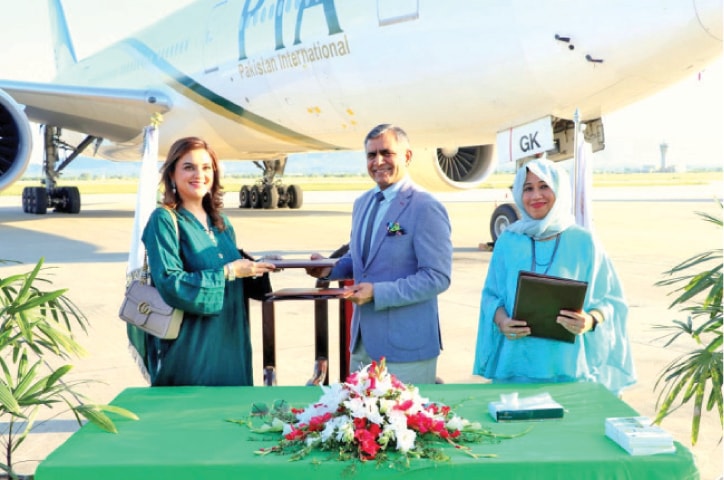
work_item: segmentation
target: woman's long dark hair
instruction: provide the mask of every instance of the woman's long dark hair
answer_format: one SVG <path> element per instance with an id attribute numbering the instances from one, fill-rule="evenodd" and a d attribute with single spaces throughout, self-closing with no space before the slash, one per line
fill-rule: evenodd
<path id="1" fill-rule="evenodd" d="M 161 169 L 161 183 L 163 187 L 163 205 L 176 210 L 181 203 L 180 197 L 174 188 L 171 176 L 179 159 L 191 151 L 199 149 L 206 150 L 212 160 L 213 174 L 213 180 L 210 192 L 205 195 L 202 201 L 203 208 L 210 217 L 212 224 L 220 231 L 224 231 L 226 227 L 220 214 L 223 204 L 223 188 L 220 182 L 220 174 L 218 160 L 215 152 L 203 139 L 196 137 L 179 138 L 170 148 L 165 161 Z"/>

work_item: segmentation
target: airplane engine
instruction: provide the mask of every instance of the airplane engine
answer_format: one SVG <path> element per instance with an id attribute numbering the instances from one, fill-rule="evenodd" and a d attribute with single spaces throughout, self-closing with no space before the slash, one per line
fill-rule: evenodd
<path id="1" fill-rule="evenodd" d="M 458 147 L 447 147 L 434 149 L 419 149 L 414 151 L 413 158 L 408 169 L 412 177 L 416 183 L 431 191 L 451 191 L 475 188 L 494 171 L 497 164 L 497 156 L 494 156 L 494 145 L 481 145 L 480 146 Z"/>
<path id="2" fill-rule="evenodd" d="M 0 90 L 0 190 L 7 188 L 22 176 L 28 166 L 32 149 L 32 137 L 28 119 L 24 111 L 24 107 L 20 105 L 4 91 Z"/>

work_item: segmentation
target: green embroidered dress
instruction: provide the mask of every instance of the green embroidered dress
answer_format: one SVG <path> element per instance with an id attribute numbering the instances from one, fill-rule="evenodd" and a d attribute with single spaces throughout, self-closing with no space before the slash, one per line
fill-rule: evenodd
<path id="1" fill-rule="evenodd" d="M 184 318 L 178 338 L 174 340 L 162 340 L 144 333 L 129 325 L 129 338 L 143 360 L 153 386 L 201 385 L 206 386 L 245 386 L 253 384 L 251 347 L 248 317 L 244 306 L 243 283 L 240 279 L 225 281 L 223 265 L 241 257 L 237 248 L 234 230 L 225 216 L 226 231 L 220 232 L 214 227 L 204 226 L 189 212 L 182 208 L 177 211 L 178 235 L 171 211 L 159 207 L 152 214 L 144 230 L 142 239 L 147 251 L 149 266 L 154 285 L 167 303 L 184 311 Z"/>

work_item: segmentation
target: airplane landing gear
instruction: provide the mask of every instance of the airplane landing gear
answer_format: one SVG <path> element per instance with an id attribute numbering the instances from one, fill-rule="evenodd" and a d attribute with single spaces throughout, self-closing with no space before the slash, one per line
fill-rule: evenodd
<path id="1" fill-rule="evenodd" d="M 262 180 L 258 183 L 254 185 L 244 185 L 240 188 L 239 195 L 239 208 L 270 209 L 282 208 L 287 207 L 293 209 L 301 208 L 303 201 L 303 191 L 301 187 L 297 185 L 288 185 L 282 184 L 280 180 L 274 180 L 274 176 L 282 174 L 286 163 L 286 158 L 279 160 L 273 160 L 263 161 L 263 166 L 258 162 L 254 162 L 256 166 L 263 170 L 264 174 Z"/>
<path id="2" fill-rule="evenodd" d="M 239 195 L 239 208 L 270 209 L 282 208 L 287 207 L 293 209 L 297 209 L 301 207 L 303 203 L 303 191 L 301 187 L 297 185 L 269 184 L 259 184 L 255 185 L 243 185 L 240 190 Z"/>
<path id="3" fill-rule="evenodd" d="M 81 200 L 80 193 L 77 187 L 72 186 L 49 189 L 42 187 L 24 187 L 22 195 L 22 204 L 24 213 L 37 214 L 45 214 L 50 206 L 57 212 L 62 213 L 79 214 L 81 207 Z"/>
<path id="4" fill-rule="evenodd" d="M 506 203 L 508 204 L 502 204 L 496 207 L 491 217 L 490 226 L 490 231 L 493 244 L 502 233 L 509 225 L 518 220 L 520 216 L 518 211 L 514 204 Z"/>
<path id="5" fill-rule="evenodd" d="M 43 165 L 46 186 L 38 187 L 24 187 L 22 194 L 22 205 L 24 213 L 37 214 L 46 214 L 48 207 L 53 208 L 55 212 L 77 214 L 81 211 L 81 197 L 78 188 L 74 186 L 58 187 L 57 182 L 60 172 L 98 138 L 88 135 L 76 148 L 68 144 L 61 139 L 61 132 L 60 128 L 44 124 L 43 129 L 44 152 Z M 70 150 L 71 154 L 59 165 L 60 156 L 59 149 Z"/>

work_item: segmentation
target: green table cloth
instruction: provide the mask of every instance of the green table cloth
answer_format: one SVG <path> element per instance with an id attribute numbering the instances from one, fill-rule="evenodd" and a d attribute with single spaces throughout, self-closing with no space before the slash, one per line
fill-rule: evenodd
<path id="1" fill-rule="evenodd" d="M 268 479 L 321 479 L 341 477 L 350 463 L 327 459 L 327 453 L 315 453 L 297 462 L 276 454 L 261 456 L 253 454 L 258 448 L 274 446 L 280 434 L 255 434 L 243 426 L 225 420 L 246 418 L 253 402 L 271 402 L 282 398 L 295 407 L 304 407 L 320 398 L 322 391 L 317 387 L 158 387 L 154 388 L 129 388 L 120 393 L 112 403 L 131 410 L 141 418 L 137 421 L 117 419 L 118 434 L 107 433 L 87 423 L 37 467 L 36 480 L 193 479 L 233 478 Z M 638 415 L 636 411 L 598 384 L 573 383 L 569 384 L 522 385 L 457 384 L 427 385 L 420 387 L 421 394 L 433 401 L 448 404 L 462 417 L 480 421 L 496 433 L 514 433 L 533 427 L 526 435 L 496 443 L 471 444 L 474 452 L 498 455 L 494 458 L 473 458 L 446 445 L 449 462 L 413 459 L 408 469 L 379 468 L 375 462 L 359 463 L 354 478 L 457 479 L 550 479 L 698 479 L 699 475 L 690 451 L 677 442 L 675 453 L 646 456 L 631 456 L 604 435 L 605 417 Z M 547 392 L 566 409 L 564 419 L 533 422 L 494 423 L 487 412 L 488 402 L 499 400 L 500 394 L 518 392 L 521 397 Z"/>

